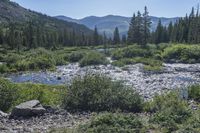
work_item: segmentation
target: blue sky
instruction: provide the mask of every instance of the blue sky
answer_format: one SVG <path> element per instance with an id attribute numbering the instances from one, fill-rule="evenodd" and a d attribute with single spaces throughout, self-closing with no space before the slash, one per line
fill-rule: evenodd
<path id="1" fill-rule="evenodd" d="M 168 17 L 185 16 L 185 14 L 190 12 L 192 7 L 197 5 L 200 1 L 200 0 L 12 0 L 29 9 L 43 13 L 51 16 L 62 15 L 63 15 L 74 18 L 82 18 L 88 16 L 94 15 L 95 16 L 103 16 L 112 14 L 113 15 L 132 16 L 133 12 L 135 12 L 140 9 L 142 12 L 145 5 L 149 8 L 150 15 L 154 16 L 163 17 Z"/>

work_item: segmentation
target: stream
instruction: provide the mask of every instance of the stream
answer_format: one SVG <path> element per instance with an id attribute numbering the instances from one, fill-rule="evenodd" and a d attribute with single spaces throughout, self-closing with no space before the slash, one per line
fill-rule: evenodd
<path id="1" fill-rule="evenodd" d="M 105 65 L 93 66 L 89 66 L 81 68 L 78 63 L 73 64 L 69 64 L 64 66 L 58 66 L 55 72 L 42 71 L 38 72 L 32 72 L 13 74 L 7 76 L 8 79 L 14 82 L 20 83 L 27 82 L 45 84 L 53 85 L 66 84 L 70 84 L 73 79 L 77 76 L 83 75 L 89 72 L 95 72 L 104 74 L 110 77 L 114 80 L 120 80 L 125 84 L 130 86 L 134 88 L 142 95 L 146 98 L 152 98 L 156 94 L 160 94 L 169 90 L 179 88 L 184 88 L 196 84 L 200 84 L 200 64 L 164 64 L 164 69 L 160 72 L 147 72 L 143 70 L 143 64 L 128 65 L 122 68 L 116 67 L 111 65 L 103 66 Z"/>

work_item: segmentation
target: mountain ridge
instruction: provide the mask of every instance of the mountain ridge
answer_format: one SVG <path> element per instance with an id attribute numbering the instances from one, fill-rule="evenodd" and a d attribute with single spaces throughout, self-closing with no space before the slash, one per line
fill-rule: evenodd
<path id="1" fill-rule="evenodd" d="M 105 33 L 109 36 L 112 36 L 113 32 L 116 26 L 117 28 L 118 26 L 121 35 L 126 34 L 128 30 L 130 21 L 131 21 L 131 17 L 126 17 L 118 15 L 108 15 L 100 17 L 96 16 L 90 16 L 80 19 L 76 19 L 68 17 L 61 15 L 63 16 L 55 16 L 55 18 L 70 22 L 71 21 L 75 22 L 79 24 L 82 24 L 86 26 L 91 29 L 95 29 L 94 28 L 96 25 L 100 33 L 107 32 Z M 152 26 L 151 30 L 153 31 L 156 29 L 159 19 L 161 19 L 162 24 L 165 26 L 169 25 L 170 22 L 174 23 L 180 18 L 178 17 L 169 18 L 165 17 L 160 17 L 150 16 L 152 21 Z"/>
<path id="2" fill-rule="evenodd" d="M 18 4 L 18 3 L 10 1 L 11 0 L 0 0 L 0 24 L 19 23 L 25 23 L 34 20 L 40 21 L 43 25 L 44 24 L 46 29 L 51 28 L 56 30 L 66 28 L 70 30 L 68 31 L 72 31 L 74 30 L 81 33 L 83 32 L 87 34 L 92 34 L 93 32 L 93 31 L 85 26 L 86 25 L 79 24 L 72 22 L 67 22 L 63 20 L 57 19 L 55 17 L 51 17 L 47 15 L 34 11 L 25 8 Z"/>

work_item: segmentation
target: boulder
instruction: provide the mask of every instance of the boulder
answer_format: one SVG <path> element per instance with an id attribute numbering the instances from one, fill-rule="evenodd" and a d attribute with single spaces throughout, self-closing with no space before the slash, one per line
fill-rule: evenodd
<path id="1" fill-rule="evenodd" d="M 11 113 L 11 117 L 29 117 L 43 115 L 46 111 L 46 110 L 41 104 L 38 100 L 34 100 L 30 101 L 22 103 L 14 108 Z"/>

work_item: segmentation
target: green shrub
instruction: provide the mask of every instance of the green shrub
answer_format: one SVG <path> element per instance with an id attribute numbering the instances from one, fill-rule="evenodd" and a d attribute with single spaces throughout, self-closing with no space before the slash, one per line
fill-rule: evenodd
<path id="1" fill-rule="evenodd" d="M 29 68 L 30 70 L 34 70 L 43 69 L 43 70 L 48 69 L 55 67 L 56 63 L 54 59 L 54 57 L 53 59 L 50 55 L 50 57 L 44 56 L 40 56 L 36 58 L 34 58 L 31 60 L 30 61 Z"/>
<path id="2" fill-rule="evenodd" d="M 189 97 L 190 99 L 194 99 L 196 101 L 200 102 L 200 85 L 193 85 L 195 86 L 191 86 L 189 89 Z"/>
<path id="3" fill-rule="evenodd" d="M 133 89 L 123 86 L 122 83 L 118 82 L 114 82 L 109 78 L 103 75 L 97 74 L 86 74 L 86 75 L 82 77 L 78 77 L 74 79 L 71 86 L 69 86 L 67 93 L 64 98 L 63 103 L 64 108 L 68 110 L 91 111 L 114 111 L 119 109 L 123 111 L 127 111 L 140 112 L 142 109 L 142 105 L 143 101 L 139 95 L 139 94 L 134 91 Z"/>
<path id="4" fill-rule="evenodd" d="M 70 54 L 69 57 L 69 61 L 72 62 L 78 62 L 79 61 L 84 57 L 85 53 L 81 52 L 74 52 Z"/>
<path id="5" fill-rule="evenodd" d="M 151 55 L 151 53 L 146 49 L 138 47 L 140 46 L 134 45 L 132 46 L 130 46 L 123 48 L 115 50 L 112 54 L 112 58 L 115 60 L 118 60 L 122 58 L 126 58 L 141 57 L 146 57 Z"/>
<path id="6" fill-rule="evenodd" d="M 16 86 L 13 85 L 9 82 L 3 79 L 0 79 L 0 110 L 4 111 L 8 111 L 15 101 L 17 97 L 17 90 Z"/>
<path id="7" fill-rule="evenodd" d="M 94 117 L 90 122 L 84 125 L 80 126 L 79 127 L 77 132 L 84 133 L 129 133 L 138 132 L 142 131 L 143 125 L 142 123 L 135 115 L 131 114 L 110 113 L 105 113 Z"/>
<path id="8" fill-rule="evenodd" d="M 174 62 L 187 63 L 199 63 L 200 61 L 200 46 L 196 45 L 172 45 L 171 47 L 167 47 L 162 54 L 163 59 L 167 62 L 174 63 Z"/>
<path id="9" fill-rule="evenodd" d="M 66 59 L 66 55 L 61 55 L 63 54 L 59 55 L 55 55 L 54 53 L 54 58 L 56 66 L 64 65 L 68 64 L 68 60 Z"/>
<path id="10" fill-rule="evenodd" d="M 120 67 L 122 67 L 126 65 L 128 65 L 135 64 L 134 60 L 129 58 L 125 58 L 112 62 L 112 65 Z"/>
<path id="11" fill-rule="evenodd" d="M 25 60 L 19 60 L 21 61 L 17 61 L 15 64 L 14 68 L 15 68 L 19 71 L 25 71 L 29 70 L 29 62 Z"/>
<path id="12" fill-rule="evenodd" d="M 0 62 L 3 61 L 4 61 L 5 57 L 5 55 L 0 52 Z"/>
<path id="13" fill-rule="evenodd" d="M 130 46 L 123 48 L 121 48 L 113 51 L 115 52 L 112 53 L 112 57 L 114 60 L 118 60 L 123 58 L 127 58 L 142 57 L 151 57 L 158 51 L 155 49 L 150 47 L 150 46 L 146 48 L 143 48 L 137 45 L 132 45 L 134 46 Z"/>
<path id="14" fill-rule="evenodd" d="M 4 73 L 9 71 L 7 65 L 3 64 L 0 64 L 0 73 Z"/>
<path id="15" fill-rule="evenodd" d="M 23 57 L 18 54 L 12 53 L 8 53 L 10 54 L 6 55 L 5 59 L 3 61 L 7 63 L 9 66 L 9 64 L 13 64 L 22 59 Z"/>
<path id="16" fill-rule="evenodd" d="M 186 101 L 182 100 L 177 92 L 172 92 L 166 95 L 158 96 L 157 96 L 154 98 L 152 102 L 147 103 L 146 108 L 145 110 L 149 112 L 153 112 L 155 113 L 151 119 L 150 122 L 158 124 L 168 132 L 170 132 L 178 130 L 178 124 L 182 124 L 190 118 L 192 114 Z"/>
<path id="17" fill-rule="evenodd" d="M 144 66 L 144 70 L 149 71 L 161 71 L 162 70 L 162 66 L 160 65 L 155 65 L 157 64 L 153 65 L 146 65 Z"/>
<path id="18" fill-rule="evenodd" d="M 190 132 L 199 133 L 200 131 L 200 110 L 195 110 L 197 111 L 193 111 L 192 117 L 183 125 L 183 129 L 186 133 L 186 131 Z"/>
<path id="19" fill-rule="evenodd" d="M 81 67 L 92 65 L 106 65 L 108 62 L 105 56 L 102 54 L 94 52 L 90 52 L 86 54 L 80 61 L 81 62 L 79 62 Z"/>
<path id="20" fill-rule="evenodd" d="M 166 43 L 159 43 L 161 44 L 157 45 L 157 49 L 162 51 L 168 47 L 170 47 L 174 44 Z"/>

